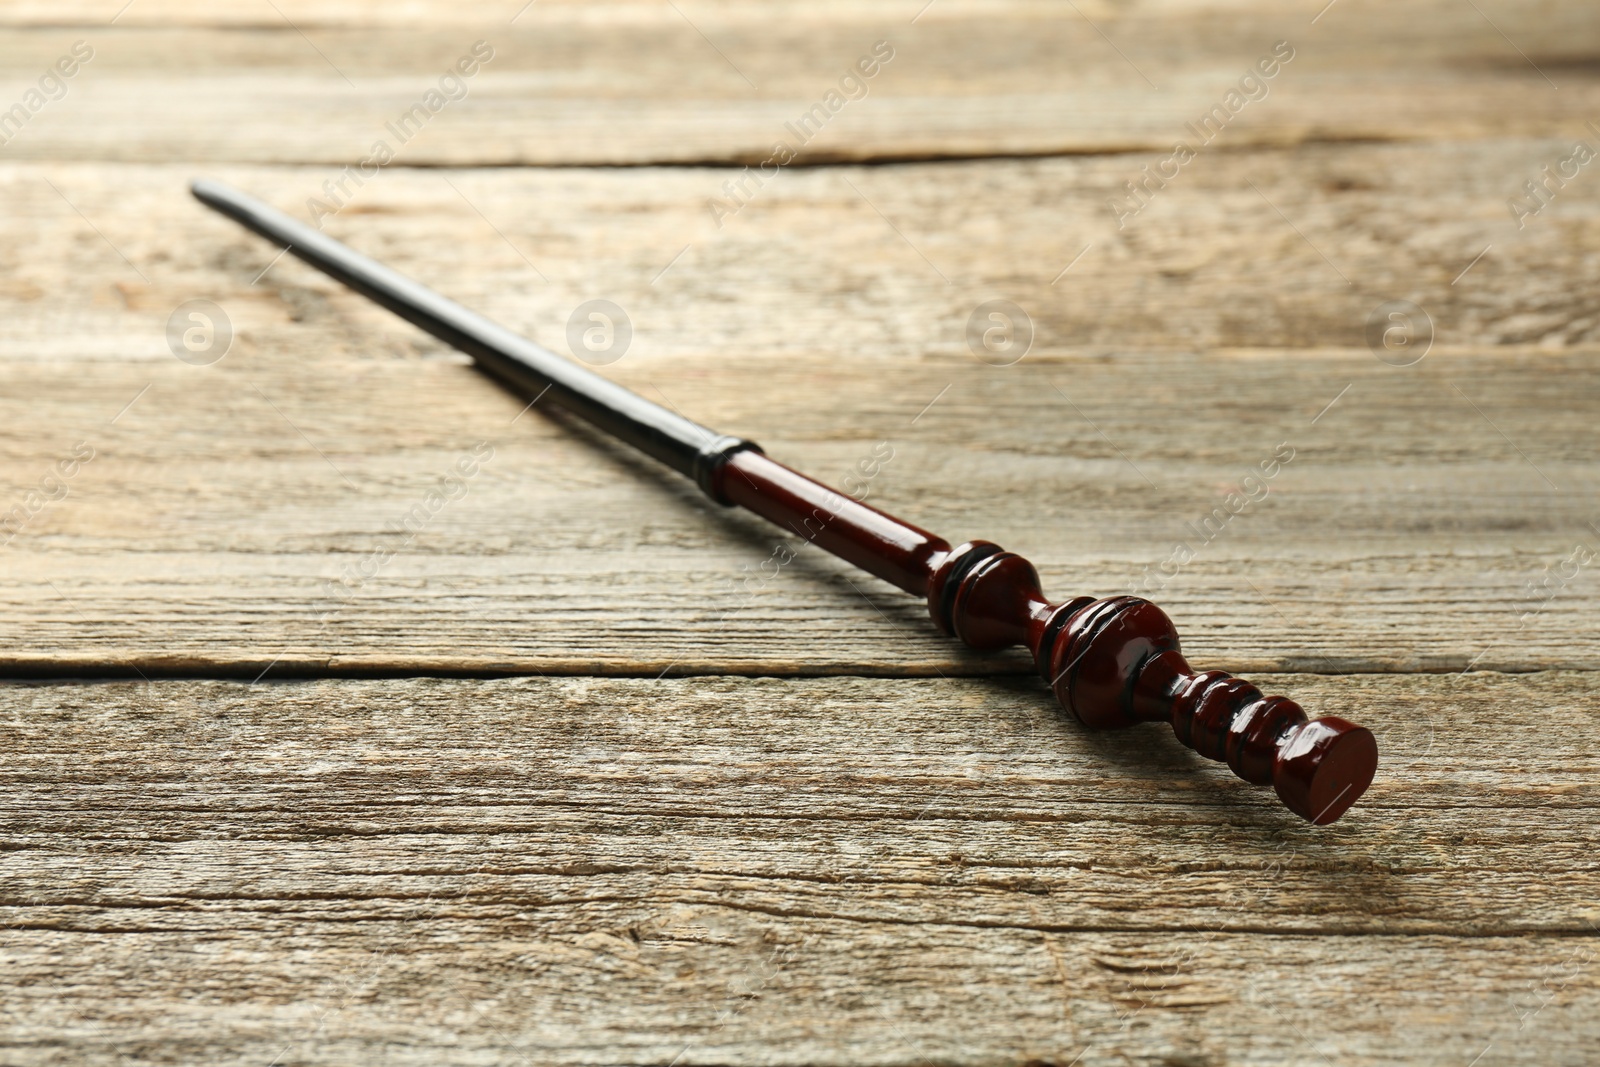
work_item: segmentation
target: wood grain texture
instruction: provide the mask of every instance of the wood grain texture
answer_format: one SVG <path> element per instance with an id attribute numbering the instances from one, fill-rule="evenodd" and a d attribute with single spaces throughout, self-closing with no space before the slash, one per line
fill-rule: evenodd
<path id="1" fill-rule="evenodd" d="M 1023 658 L 970 655 L 934 633 L 922 604 L 811 550 L 771 578 L 761 568 L 779 542 L 800 549 L 795 536 L 708 503 L 686 481 L 535 414 L 515 419 L 520 403 L 462 366 L 425 362 L 382 365 L 320 361 L 310 376 L 244 353 L 211 369 L 99 367 L 94 384 L 54 368 L 10 368 L 9 395 L 38 398 L 12 416 L 4 441 L 11 471 L 44 473 L 81 438 L 97 456 L 4 550 L 4 660 L 12 672 L 94 669 L 277 671 L 441 670 L 583 672 L 903 673 L 1029 671 Z M 1581 411 L 1595 402 L 1591 355 L 1455 356 L 1394 393 L 1366 355 L 1305 360 L 1326 394 L 1301 407 L 1271 363 L 1220 356 L 1046 365 L 1008 377 L 939 366 L 964 384 L 913 427 L 909 419 L 942 385 L 927 371 L 813 376 L 680 363 L 701 385 L 694 414 L 761 437 L 774 454 L 835 480 L 883 440 L 896 450 L 867 498 L 949 536 L 989 536 L 1035 560 L 1059 594 L 1144 590 L 1173 613 L 1194 662 L 1236 669 L 1384 670 L 1592 666 L 1600 659 L 1591 568 L 1562 578 L 1574 546 L 1595 544 Z M 1244 473 L 1286 439 L 1298 450 L 1265 499 L 1245 509 L 1207 546 L 1193 532 Z M 462 498 L 408 536 L 408 515 L 482 439 L 496 450 Z M 1200 417 L 1193 389 L 1141 408 L 1144 382 L 1177 376 L 1210 382 Z M 1201 553 L 1164 587 L 1146 582 L 1181 540 Z M 1516 446 L 1509 446 L 1448 384 L 1470 382 Z M 1314 427 L 1308 421 L 1338 391 L 1341 372 L 1361 382 Z M 1049 387 L 1070 375 L 1082 414 Z M 1518 446 L 1562 487 L 1544 487 Z M 361 579 L 375 552 L 396 556 Z M 114 427 L 104 422 L 150 385 Z"/>
<path id="2" fill-rule="evenodd" d="M 712 426 L 757 438 L 777 456 L 836 483 L 884 442 L 895 450 L 867 499 L 948 537 L 988 536 L 1036 561 L 1055 595 L 1144 590 L 1172 611 L 1195 662 L 1234 669 L 1403 670 L 1600 665 L 1593 570 L 1566 573 L 1574 548 L 1596 544 L 1591 428 L 1597 322 L 1583 294 L 1597 194 L 1578 185 L 1518 235 L 1485 169 L 1521 167 L 1504 144 L 1445 150 L 1397 146 L 1220 157 L 1126 231 L 1081 221 L 1091 188 L 1125 163 L 1061 161 L 847 169 L 789 174 L 722 231 L 707 230 L 698 200 L 713 171 L 464 172 L 451 179 L 468 203 L 433 173 L 393 172 L 329 227 L 367 251 L 565 352 L 565 321 L 580 301 L 604 295 L 629 310 L 634 346 L 605 373 Z M 179 168 L 16 166 L 0 182 L 26 214 L 13 216 L 1 438 L 11 508 L 80 440 L 98 450 L 60 502 L 43 509 L 0 554 L 0 658 L 12 672 L 76 670 L 373 670 L 963 673 L 1026 669 L 1020 658 L 976 660 L 934 636 L 919 605 L 814 553 L 761 582 L 777 530 L 706 505 L 686 483 L 521 407 L 417 332 L 191 203 Z M 1393 295 L 1421 300 L 1438 324 L 1434 351 L 1409 369 L 1380 364 L 1361 338 L 1371 307 Z M 1033 310 L 1035 349 L 1013 367 L 976 361 L 961 336 L 974 305 L 999 294 Z M 162 334 L 173 307 L 196 296 L 221 302 L 239 334 L 228 357 L 203 369 L 174 360 Z M 478 440 L 497 450 L 467 494 L 410 539 L 394 531 Z M 1194 532 L 1247 473 L 1287 441 L 1296 456 L 1260 499 L 1203 546 Z M 1354 292 L 1258 192 L 1221 189 L 1248 179 L 1273 201 L 1315 197 L 1313 240 L 1365 286 Z M 224 175 L 287 204 L 318 171 L 237 170 Z M 347 598 L 330 600 L 321 583 L 404 541 L 404 552 Z M 983 195 L 1008 219 L 938 236 L 942 212 Z M 963 265 L 949 286 L 850 185 L 860 186 L 932 260 Z M 1167 582 L 1160 569 L 1180 541 L 1199 555 Z M 1053 288 L 1048 278 L 1089 242 L 1104 242 Z M 1372 177 L 1364 192 L 1333 180 L 1353 172 Z M 1493 251 L 1451 284 L 1486 243 Z"/>
<path id="3" fill-rule="evenodd" d="M 9 685 L 0 690 L 0 734 L 12 755 L 0 791 L 7 1062 L 434 1062 L 782 1063 L 1289 1062 L 1465 1063 L 1492 1045 L 1493 1062 L 1580 1065 L 1595 1040 L 1600 964 L 1587 829 L 1600 794 L 1589 740 L 1594 674 L 1528 676 L 1273 678 L 1268 683 L 1343 702 L 1382 737 L 1388 759 L 1368 800 L 1334 828 L 1312 829 L 1153 729 L 1097 737 L 1068 726 L 1033 687 L 990 680 L 435 680 Z"/>
<path id="4" fill-rule="evenodd" d="M 1241 109 L 1218 143 L 1233 147 L 1370 140 L 1447 141 L 1484 136 L 1576 136 L 1600 111 L 1600 20 L 1588 3 L 1489 4 L 1486 11 L 1442 0 L 1404 6 L 1346 0 L 1314 22 L 1321 4 L 965 4 L 919 0 L 796 7 L 761 3 L 485 4 L 464 15 L 457 4 L 297 4 L 177 5 L 139 0 L 109 24 L 122 2 L 7 6 L 0 67 L 22 88 L 78 38 L 96 51 L 63 100 L 47 105 L 4 150 L 11 158 L 354 163 L 386 136 L 409 165 L 617 164 L 764 161 L 781 138 L 809 161 L 1167 150 L 1279 41 L 1290 41 L 1296 57 L 1269 85 L 1269 95 Z M 481 38 L 496 50 L 466 98 L 443 108 L 419 137 L 401 146 L 384 128 L 434 86 L 439 74 Z M 820 134 L 803 142 L 784 128 L 820 101 L 877 41 L 890 41 L 896 56 L 859 99 L 837 111 Z"/>
<path id="5" fill-rule="evenodd" d="M 78 39 L 95 57 L 0 150 L 0 675 L 122 674 L 135 681 L 0 682 L 0 1062 L 8 1064 L 1002 1064 L 1588 1066 L 1600 1035 L 1594 714 L 1600 646 L 1593 433 L 1600 327 L 1593 305 L 1600 185 L 1587 168 L 1520 229 L 1507 200 L 1600 128 L 1600 14 L 1591 2 L 1155 0 L 504 2 L 17 0 L 0 7 L 0 114 Z M 478 377 L 458 357 L 193 204 L 183 184 L 204 172 L 302 215 L 479 38 L 495 58 L 327 222 L 328 231 L 562 352 L 572 310 L 597 297 L 626 308 L 634 343 L 605 374 L 833 482 L 892 446 L 867 499 L 952 538 L 987 536 L 1038 561 L 1051 594 L 1142 590 L 1172 613 L 1197 666 L 1288 671 L 1257 682 L 1375 729 L 1383 758 L 1374 788 L 1338 826 L 1314 829 L 1156 727 L 1096 736 L 1069 724 L 1020 657 L 972 657 L 934 635 L 921 606 L 809 549 L 762 582 L 777 532 L 707 504 L 691 487 Z M 1280 39 L 1295 59 L 1135 216 L 1112 206 Z M 759 190 L 743 174 L 880 39 L 895 59 Z M 198 297 L 222 304 L 238 336 L 215 366 L 178 363 L 163 335 L 175 307 Z M 1433 347 L 1414 367 L 1379 363 L 1365 336 L 1378 303 L 1414 300 L 1432 317 Z M 1027 312 L 1034 344 L 1013 367 L 980 363 L 963 337 L 976 306 L 1001 298 Z M 1295 458 L 1173 577 L 1159 567 L 1282 444 Z M 419 523 L 416 509 L 483 442 L 495 449 L 456 499 Z"/>
<path id="6" fill-rule="evenodd" d="M 1506 200 L 1565 150 L 1561 141 L 1514 140 L 1446 146 L 1348 146 L 1201 155 L 1122 228 L 1108 199 L 1155 156 L 826 168 L 783 172 L 718 227 L 707 203 L 724 199 L 728 172 L 716 168 L 577 170 L 385 170 L 358 191 L 326 230 L 493 317 L 562 349 L 566 319 L 583 299 L 609 297 L 635 320 L 635 345 L 623 366 L 669 354 L 882 364 L 886 359 L 970 358 L 963 333 L 975 306 L 994 297 L 1016 301 L 1034 320 L 1034 353 L 1115 355 L 1152 349 L 1189 352 L 1217 348 L 1367 350 L 1366 319 L 1382 300 L 1411 299 L 1428 309 L 1440 347 L 1528 344 L 1552 349 L 1600 340 L 1600 321 L 1583 294 L 1600 220 L 1600 184 L 1576 180 L 1519 231 Z M 0 275 L 12 321 L 0 357 L 11 359 L 170 358 L 160 330 L 175 304 L 202 295 L 225 302 L 243 332 L 273 326 L 277 346 L 331 325 L 312 350 L 373 352 L 394 319 L 292 261 L 271 267 L 273 249 L 191 201 L 185 183 L 200 174 L 232 182 L 309 221 L 306 204 L 336 172 L 328 169 L 14 164 L 0 167 L 0 189 L 12 205 Z"/>

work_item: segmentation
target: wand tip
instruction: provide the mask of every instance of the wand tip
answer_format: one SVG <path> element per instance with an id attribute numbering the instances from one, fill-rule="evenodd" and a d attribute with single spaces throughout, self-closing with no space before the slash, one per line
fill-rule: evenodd
<path id="1" fill-rule="evenodd" d="M 231 191 L 228 187 L 212 180 L 204 178 L 195 178 L 189 182 L 189 190 L 196 199 L 210 206 L 214 206 L 225 198 L 227 193 Z"/>

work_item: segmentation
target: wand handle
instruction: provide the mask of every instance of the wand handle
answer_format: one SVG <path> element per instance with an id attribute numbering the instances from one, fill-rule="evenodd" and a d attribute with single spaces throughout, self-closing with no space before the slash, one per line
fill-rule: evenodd
<path id="1" fill-rule="evenodd" d="M 731 454 L 712 477 L 713 494 L 743 507 L 916 596 L 924 597 L 936 627 L 981 652 L 1023 645 L 1063 706 L 1082 724 L 1093 729 L 1115 729 L 1151 721 L 1169 722 L 1179 742 L 1210 759 L 1225 762 L 1236 775 L 1255 784 L 1271 784 L 1284 804 L 1301 817 L 1318 825 L 1335 821 L 1362 795 L 1376 773 L 1377 747 L 1371 731 L 1334 716 L 1310 721 L 1298 704 L 1220 671 L 1194 672 L 1181 654 L 1179 638 L 1169 618 L 1155 605 L 1134 596 L 1080 597 L 1059 604 L 1045 599 L 1036 570 L 1028 561 L 987 541 L 974 541 L 952 548 L 947 541 L 838 492 L 753 450 Z"/>
<path id="2" fill-rule="evenodd" d="M 521 394 L 548 391 L 554 402 L 695 481 L 706 494 L 723 505 L 738 505 L 926 601 L 937 628 L 981 651 L 1024 645 L 1063 706 L 1086 727 L 1104 729 L 1168 720 L 1180 742 L 1256 784 L 1271 784 L 1290 810 L 1316 824 L 1332 823 L 1370 784 L 1377 765 L 1376 741 L 1367 729 L 1334 717 L 1309 722 L 1298 705 L 1219 671 L 1193 672 L 1182 657 L 1173 624 L 1158 607 L 1137 597 L 1079 598 L 1055 605 L 1045 599 L 1033 565 L 989 542 L 973 541 L 957 546 L 775 462 L 748 440 L 715 433 L 527 340 L 255 199 L 217 183 L 197 180 L 191 188 L 196 198 L 470 356 L 483 368 Z"/>

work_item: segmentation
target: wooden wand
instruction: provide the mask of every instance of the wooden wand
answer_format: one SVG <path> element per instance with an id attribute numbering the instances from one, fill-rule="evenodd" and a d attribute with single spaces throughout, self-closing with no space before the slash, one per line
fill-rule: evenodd
<path id="1" fill-rule="evenodd" d="M 1332 823 L 1368 788 L 1377 767 L 1377 746 L 1371 731 L 1335 716 L 1309 721 L 1300 705 L 1217 670 L 1194 672 L 1183 657 L 1172 622 L 1156 605 L 1135 596 L 1080 597 L 1055 605 L 1044 598 L 1036 570 L 1027 560 L 980 539 L 957 545 L 833 490 L 771 459 L 753 441 L 718 434 L 506 329 L 249 196 L 213 181 L 196 181 L 191 190 L 199 200 L 475 359 L 482 369 L 525 396 L 547 390 L 550 400 L 692 480 L 718 504 L 741 506 L 926 602 L 936 627 L 982 652 L 1023 644 L 1062 705 L 1087 728 L 1107 729 L 1154 721 L 1169 721 L 1179 741 L 1252 783 L 1271 784 L 1287 808 L 1314 824 Z"/>

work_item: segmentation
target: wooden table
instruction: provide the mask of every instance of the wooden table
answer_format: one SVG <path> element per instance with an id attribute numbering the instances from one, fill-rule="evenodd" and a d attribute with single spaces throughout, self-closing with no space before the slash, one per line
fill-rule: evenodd
<path id="1" fill-rule="evenodd" d="M 1562 162 L 1600 138 L 1599 16 L 1591 0 L 1058 2 L 571 2 L 20 0 L 0 11 L 6 142 L 0 150 L 0 442 L 5 492 L 0 582 L 1 1062 L 23 1064 L 1592 1064 L 1600 1043 L 1597 405 L 1600 401 L 1600 166 Z M 1146 591 L 1177 619 L 1190 656 L 1375 728 L 1384 760 L 1370 795 L 1334 828 L 1314 829 L 1155 728 L 1092 736 L 1065 721 L 1020 655 L 970 655 L 932 633 L 920 604 L 808 548 L 771 574 L 778 531 L 708 504 L 690 485 L 497 388 L 441 346 L 193 203 L 184 184 L 202 173 L 240 185 L 562 352 L 578 305 L 605 298 L 625 310 L 633 339 L 605 374 L 831 481 L 887 452 L 867 499 L 952 538 L 989 537 L 1039 562 L 1051 594 Z M 975 307 L 998 298 L 1022 308 L 1032 345 L 1020 361 L 976 358 L 965 337 Z M 191 299 L 218 304 L 233 334 L 223 358 L 174 359 L 168 320 Z M 1294 458 L 1209 540 L 1195 533 L 1251 468 L 1286 446 Z M 1509 205 L 1549 165 L 1551 193 Z"/>

